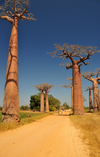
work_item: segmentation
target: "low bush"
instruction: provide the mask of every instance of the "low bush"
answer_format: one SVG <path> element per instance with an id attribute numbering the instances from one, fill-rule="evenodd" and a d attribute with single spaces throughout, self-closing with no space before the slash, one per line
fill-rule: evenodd
<path id="1" fill-rule="evenodd" d="M 2 111 L 2 107 L 0 105 L 0 111 Z"/>

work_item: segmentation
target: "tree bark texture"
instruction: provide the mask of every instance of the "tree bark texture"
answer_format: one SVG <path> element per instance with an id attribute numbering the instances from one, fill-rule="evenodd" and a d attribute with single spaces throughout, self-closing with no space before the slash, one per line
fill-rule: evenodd
<path id="1" fill-rule="evenodd" d="M 74 115 L 83 115 L 84 113 L 83 102 L 82 87 L 81 78 L 80 69 L 77 64 L 73 64 L 73 111 Z"/>
<path id="2" fill-rule="evenodd" d="M 18 122 L 20 121 L 20 117 L 19 102 L 19 96 L 18 79 L 18 43 L 17 39 L 18 29 L 18 18 L 16 17 L 14 17 L 14 21 L 12 25 L 12 29 L 11 34 L 9 46 L 8 58 L 7 65 L 6 75 L 5 84 L 4 99 L 3 103 L 2 118 L 2 122 Z"/>
<path id="3" fill-rule="evenodd" d="M 73 110 L 73 84 L 71 89 L 72 97 L 72 112 Z"/>
<path id="4" fill-rule="evenodd" d="M 89 112 L 91 110 L 92 106 L 92 101 L 91 90 L 89 90 Z"/>
<path id="5" fill-rule="evenodd" d="M 99 97 L 99 106 L 98 110 L 100 111 L 100 94 Z"/>
<path id="6" fill-rule="evenodd" d="M 45 93 L 41 92 L 41 99 L 40 108 L 40 112 L 44 112 L 44 94 Z"/>
<path id="7" fill-rule="evenodd" d="M 98 83 L 95 79 L 93 82 L 93 102 L 94 106 L 93 104 L 94 108 L 93 106 L 93 111 L 96 112 L 99 106 L 99 94 Z"/>
<path id="8" fill-rule="evenodd" d="M 46 112 L 49 112 L 49 108 L 48 95 L 48 91 L 46 91 Z"/>

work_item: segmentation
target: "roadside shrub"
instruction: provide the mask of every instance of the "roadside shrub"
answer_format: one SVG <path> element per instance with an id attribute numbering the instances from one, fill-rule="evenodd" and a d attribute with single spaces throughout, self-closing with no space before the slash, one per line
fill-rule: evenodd
<path id="1" fill-rule="evenodd" d="M 20 109 L 25 110 L 29 110 L 29 108 L 26 104 L 26 106 L 22 105 L 20 108 Z"/>
<path id="2" fill-rule="evenodd" d="M 2 107 L 0 105 L 0 111 L 2 111 Z"/>
<path id="3" fill-rule="evenodd" d="M 49 106 L 49 110 L 51 111 L 55 111 L 57 109 L 53 106 Z"/>

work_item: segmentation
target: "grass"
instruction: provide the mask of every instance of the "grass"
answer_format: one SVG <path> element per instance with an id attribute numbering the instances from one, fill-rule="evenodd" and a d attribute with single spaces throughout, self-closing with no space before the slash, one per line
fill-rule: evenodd
<path id="1" fill-rule="evenodd" d="M 90 152 L 91 157 L 100 157 L 100 112 L 96 112 L 98 113 L 85 113 L 85 116 L 76 116 L 74 115 L 70 116 L 71 121 L 73 122 L 75 126 L 83 132 L 83 138 L 84 140 L 88 140 L 89 144 Z"/>
<path id="2" fill-rule="evenodd" d="M 44 113 L 28 113 L 20 112 L 21 122 L 17 123 L 13 124 L 15 123 L 2 123 L 1 120 L 2 114 L 0 111 L 0 131 L 5 131 L 17 128 L 21 126 L 35 121 L 43 118 L 52 114 L 54 114 L 54 112 Z"/>

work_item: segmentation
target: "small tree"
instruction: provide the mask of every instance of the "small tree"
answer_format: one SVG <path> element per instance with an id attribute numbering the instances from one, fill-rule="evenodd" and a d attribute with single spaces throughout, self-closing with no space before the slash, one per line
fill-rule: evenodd
<path id="1" fill-rule="evenodd" d="M 48 95 L 49 107 L 50 110 L 51 106 L 56 108 L 57 111 L 60 107 L 60 103 L 61 104 L 59 100 L 55 98 L 51 95 Z"/>
<path id="2" fill-rule="evenodd" d="M 99 102 L 99 92 L 98 85 L 100 82 L 98 82 L 100 79 L 100 77 L 98 77 L 100 74 L 100 68 L 99 68 L 95 70 L 97 71 L 96 72 L 92 72 L 91 70 L 91 72 L 87 72 L 81 75 L 84 77 L 84 78 L 92 82 L 93 84 L 93 105 L 94 107 L 93 108 L 94 112 L 97 111 L 97 108 L 100 109 Z M 95 78 L 91 77 L 93 76 L 97 76 Z"/>
<path id="3" fill-rule="evenodd" d="M 81 67 L 83 62 L 84 65 L 88 65 L 90 63 L 85 63 L 85 60 L 90 59 L 90 56 L 100 51 L 96 50 L 96 47 L 90 47 L 92 46 L 85 47 L 87 46 L 71 45 L 65 44 L 62 46 L 55 44 L 55 51 L 53 52 L 47 53 L 53 56 L 53 57 L 57 57 L 56 56 L 60 58 L 67 59 L 69 58 L 71 60 L 71 64 L 66 63 L 61 65 L 66 65 L 67 70 L 68 69 L 72 68 L 73 72 L 72 76 L 73 80 L 73 108 L 74 114 L 79 115 L 83 115 L 84 113 L 83 102 L 82 87 L 81 78 L 80 65 Z M 75 60 L 75 58 L 78 58 L 78 60 Z M 83 58 L 82 56 L 83 54 Z"/>
<path id="4" fill-rule="evenodd" d="M 8 121 L 9 122 L 18 122 L 20 121 L 19 106 L 19 96 L 18 79 L 18 46 L 17 42 L 18 26 L 18 22 L 20 19 L 25 20 L 36 20 L 33 16 L 33 14 L 29 13 L 28 13 L 27 9 L 29 5 L 29 0 L 5 0 L 4 6 L 0 6 L 0 10 L 2 10 L 2 12 L 0 14 L 0 18 L 4 20 L 6 20 L 12 24 L 12 29 L 10 38 L 9 47 L 8 57 L 6 74 L 5 85 L 4 98 L 2 114 L 2 121 L 4 122 Z M 27 14 L 26 15 L 26 16 L 23 15 Z"/>
<path id="5" fill-rule="evenodd" d="M 36 85 L 32 86 L 34 87 L 41 92 L 41 97 L 40 108 L 40 112 L 44 112 L 44 85 L 42 84 L 38 84 L 40 85 Z"/>
<path id="6" fill-rule="evenodd" d="M 65 109 L 69 109 L 70 108 L 69 105 L 65 102 L 63 105 L 63 106 Z"/>
<path id="7" fill-rule="evenodd" d="M 44 83 L 42 84 L 41 84 L 33 86 L 34 87 L 41 92 L 41 101 L 40 108 L 40 112 L 43 112 L 44 110 L 44 93 L 43 93 L 45 90 L 46 94 L 46 112 L 49 112 L 49 108 L 48 97 L 48 92 L 50 92 L 50 89 L 55 86 L 48 84 L 50 83 Z"/>

